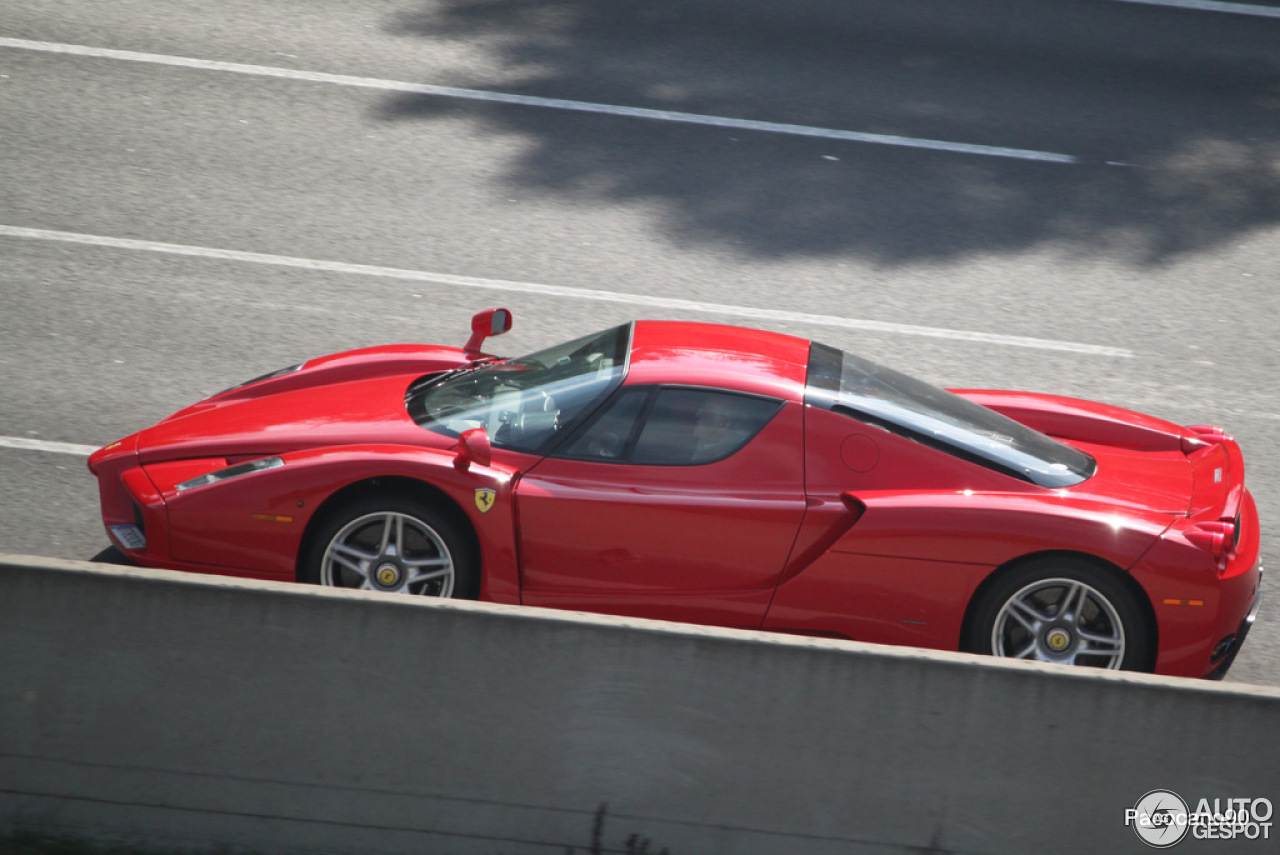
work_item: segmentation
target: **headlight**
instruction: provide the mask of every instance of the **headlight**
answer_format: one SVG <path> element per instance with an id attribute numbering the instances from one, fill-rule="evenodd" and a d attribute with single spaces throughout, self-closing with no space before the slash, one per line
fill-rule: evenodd
<path id="1" fill-rule="evenodd" d="M 180 492 L 194 488 L 204 486 L 247 474 L 283 466 L 285 462 L 279 457 L 267 457 L 239 464 L 199 476 L 176 485 L 175 489 Z"/>
<path id="2" fill-rule="evenodd" d="M 237 390 L 262 381 L 276 378 L 293 372 L 302 368 L 306 363 L 299 363 L 261 375 L 217 393 L 218 395 Z"/>

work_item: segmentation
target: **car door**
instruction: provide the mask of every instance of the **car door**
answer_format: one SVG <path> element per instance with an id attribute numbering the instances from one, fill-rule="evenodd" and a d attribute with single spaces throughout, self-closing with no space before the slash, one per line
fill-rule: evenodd
<path id="1" fill-rule="evenodd" d="M 721 390 L 673 386 L 623 387 L 597 415 L 556 452 L 533 466 L 516 484 L 522 595 L 525 604 L 743 627 L 759 627 L 805 511 L 802 412 L 799 404 Z"/>

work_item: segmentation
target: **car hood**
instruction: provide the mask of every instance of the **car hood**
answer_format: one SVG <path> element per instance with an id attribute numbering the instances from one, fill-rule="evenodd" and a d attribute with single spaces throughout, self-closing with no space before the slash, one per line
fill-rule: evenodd
<path id="1" fill-rule="evenodd" d="M 422 376 L 464 366 L 469 360 L 457 349 L 403 345 L 369 349 L 320 358 L 289 372 L 234 388 L 174 414 L 137 435 L 139 462 L 148 463 L 186 458 L 263 456 L 322 446 L 382 443 L 443 446 L 451 440 L 420 428 L 406 413 L 405 396 L 409 385 Z"/>

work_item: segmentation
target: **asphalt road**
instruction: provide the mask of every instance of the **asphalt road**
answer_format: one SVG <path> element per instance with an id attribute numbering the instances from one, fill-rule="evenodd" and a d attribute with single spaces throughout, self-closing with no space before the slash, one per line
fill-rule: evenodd
<path id="1" fill-rule="evenodd" d="M 950 386 L 1032 389 L 1100 399 L 1189 424 L 1222 423 L 1242 441 L 1270 555 L 1280 514 L 1280 393 L 1275 332 L 1280 302 L 1280 7 L 1273 3 L 1215 11 L 1098 0 L 1029 4 L 1022 0 L 688 0 L 594 3 L 578 0 L 302 0 L 195 2 L 46 0 L 0 6 L 0 551 L 87 559 L 107 546 L 80 447 L 106 444 L 208 393 L 309 356 L 388 341 L 464 342 L 470 314 L 489 305 L 508 305 L 517 319 L 503 352 L 517 353 L 639 316 L 747 323 L 818 338 Z M 1265 609 L 1231 679 L 1280 686 L 1280 602 Z"/>

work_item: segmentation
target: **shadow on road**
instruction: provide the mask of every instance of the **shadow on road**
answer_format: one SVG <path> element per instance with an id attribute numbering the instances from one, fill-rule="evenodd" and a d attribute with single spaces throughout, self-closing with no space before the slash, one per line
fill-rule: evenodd
<path id="1" fill-rule="evenodd" d="M 1280 218 L 1280 22 L 1096 1 L 1030 5 L 1020 0 L 964 4 L 854 0 L 698 0 L 591 2 L 587 0 L 440 0 L 389 18 L 388 30 L 432 44 L 459 42 L 490 57 L 499 75 L 459 70 L 450 85 L 611 104 L 1059 152 L 1081 157 L 1081 165 L 1048 164 L 515 107 L 403 94 L 386 98 L 378 118 L 391 121 L 428 120 L 459 113 L 479 120 L 491 133 L 520 135 L 530 145 L 502 178 L 511 184 L 585 203 L 657 202 L 672 242 L 720 244 L 763 257 L 853 253 L 886 264 L 1052 244 L 1082 254 L 1112 253 L 1133 263 L 1157 264 L 1233 241 Z"/>
<path id="2" fill-rule="evenodd" d="M 103 563 L 128 566 L 140 566 L 130 559 L 115 546 L 108 546 L 87 560 L 94 563 Z"/>

